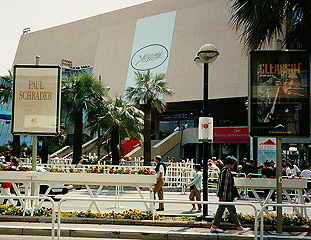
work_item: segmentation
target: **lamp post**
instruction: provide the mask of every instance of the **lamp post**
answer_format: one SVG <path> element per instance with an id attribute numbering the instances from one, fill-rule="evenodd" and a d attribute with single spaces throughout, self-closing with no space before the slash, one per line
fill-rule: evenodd
<path id="1" fill-rule="evenodd" d="M 219 53 L 216 48 L 213 44 L 206 44 L 201 47 L 194 60 L 198 65 L 203 65 L 203 117 L 208 117 L 208 73 L 209 63 L 211 63 L 215 61 L 219 54 Z M 207 164 L 208 158 L 208 141 L 204 141 L 203 144 L 203 201 L 208 201 L 208 162 Z M 208 216 L 208 207 L 207 205 L 203 205 L 203 217 Z"/>

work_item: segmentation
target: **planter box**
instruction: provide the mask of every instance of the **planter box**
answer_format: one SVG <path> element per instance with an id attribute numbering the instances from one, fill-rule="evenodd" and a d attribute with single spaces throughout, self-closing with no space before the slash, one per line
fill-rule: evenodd
<path id="1" fill-rule="evenodd" d="M 84 173 L 64 173 L 50 172 L 16 171 L 0 171 L 0 182 L 33 182 L 55 184 L 62 184 L 85 185 L 98 185 L 121 186 L 132 186 L 149 187 L 156 182 L 156 175 L 149 175 L 127 174 L 106 174 Z"/>
<path id="2" fill-rule="evenodd" d="M 239 188 L 244 188 L 263 189 L 271 189 L 276 188 L 276 179 L 266 178 L 235 178 L 235 183 L 238 189 Z M 307 188 L 307 179 L 282 179 L 282 188 L 285 189 L 302 189 Z"/>

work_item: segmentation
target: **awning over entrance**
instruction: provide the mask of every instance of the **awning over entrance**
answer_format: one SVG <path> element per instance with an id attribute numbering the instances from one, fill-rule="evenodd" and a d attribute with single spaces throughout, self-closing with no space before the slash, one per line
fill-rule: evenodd
<path id="1" fill-rule="evenodd" d="M 0 110 L 0 119 L 7 120 L 11 120 L 11 112 L 9 111 L 4 110 Z"/>

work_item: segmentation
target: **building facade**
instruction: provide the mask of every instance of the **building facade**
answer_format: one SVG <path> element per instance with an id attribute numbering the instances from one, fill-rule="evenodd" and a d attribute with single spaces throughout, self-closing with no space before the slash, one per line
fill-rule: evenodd
<path id="1" fill-rule="evenodd" d="M 94 67 L 94 75 L 99 78 L 103 84 L 110 87 L 110 96 L 122 95 L 127 87 L 134 84 L 134 71 L 142 71 L 150 69 L 153 74 L 160 73 L 166 73 L 166 80 L 175 95 L 164 99 L 167 103 L 167 111 L 161 115 L 154 113 L 153 118 L 154 124 L 153 139 L 163 139 L 171 133 L 177 127 L 182 130 L 186 128 L 197 127 L 199 118 L 202 114 L 203 85 L 202 70 L 195 64 L 194 59 L 200 47 L 207 43 L 214 44 L 220 53 L 219 58 L 209 67 L 209 100 L 208 104 L 210 115 L 214 117 L 215 132 L 222 136 L 221 140 L 216 140 L 211 146 L 211 155 L 222 158 L 229 154 L 235 155 L 239 158 L 250 157 L 250 139 L 243 135 L 247 130 L 247 110 L 246 103 L 248 91 L 248 56 L 239 38 L 239 33 L 235 33 L 230 24 L 230 3 L 216 0 L 155 0 L 145 3 L 95 16 L 70 23 L 22 35 L 13 64 L 34 64 L 36 54 L 41 56 L 41 64 L 60 64 L 61 59 L 68 59 L 75 65 L 84 65 L 88 64 Z M 182 141 L 178 157 L 201 158 L 200 153 L 201 144 L 194 136 L 189 138 L 187 142 Z M 242 135 L 236 135 L 242 131 Z"/>

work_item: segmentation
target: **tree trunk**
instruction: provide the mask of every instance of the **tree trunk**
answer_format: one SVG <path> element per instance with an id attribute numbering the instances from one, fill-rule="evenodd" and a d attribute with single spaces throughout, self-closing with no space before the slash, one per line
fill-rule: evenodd
<path id="1" fill-rule="evenodd" d="M 20 156 L 20 135 L 13 135 L 12 151 L 12 155 L 19 158 Z"/>
<path id="2" fill-rule="evenodd" d="M 79 159 L 82 155 L 82 147 L 83 129 L 83 114 L 82 109 L 81 109 L 76 112 L 74 122 L 74 133 L 73 152 L 73 164 L 78 163 Z"/>
<path id="3" fill-rule="evenodd" d="M 42 144 L 41 151 L 40 155 L 42 163 L 47 163 L 48 157 L 48 146 L 43 138 Z"/>
<path id="4" fill-rule="evenodd" d="M 111 143 L 112 161 L 112 165 L 119 165 L 120 155 L 118 147 L 119 147 L 119 131 L 118 127 L 114 126 L 112 127 L 111 138 Z"/>
<path id="5" fill-rule="evenodd" d="M 151 103 L 149 100 L 145 106 L 144 111 L 145 114 L 144 117 L 144 165 L 147 166 L 151 166 Z"/>

